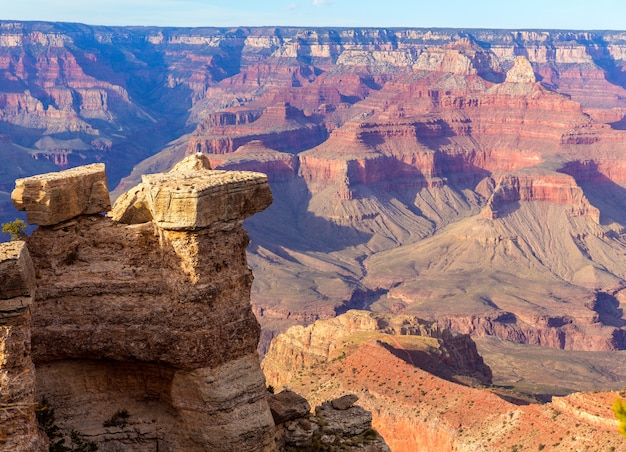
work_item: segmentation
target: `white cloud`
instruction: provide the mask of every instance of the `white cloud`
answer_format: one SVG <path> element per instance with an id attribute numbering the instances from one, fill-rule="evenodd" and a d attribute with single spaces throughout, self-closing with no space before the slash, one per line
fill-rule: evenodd
<path id="1" fill-rule="evenodd" d="M 313 6 L 317 7 L 329 5 L 331 1 L 327 0 L 313 0 Z"/>

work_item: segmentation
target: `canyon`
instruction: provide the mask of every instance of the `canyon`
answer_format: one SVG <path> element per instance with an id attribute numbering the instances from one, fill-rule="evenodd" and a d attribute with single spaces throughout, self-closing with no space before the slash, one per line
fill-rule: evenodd
<path id="1" fill-rule="evenodd" d="M 372 414 L 355 404 L 357 398 L 348 393 L 320 405 L 313 414 L 307 400 L 290 391 L 272 395 L 267 389 L 256 351 L 261 331 L 250 306 L 251 271 L 247 264 L 245 249 L 249 239 L 242 226 L 243 219 L 266 208 L 273 201 L 266 175 L 253 172 L 211 170 L 207 157 L 197 153 L 181 161 L 169 172 L 145 176 L 142 183 L 111 206 L 103 163 L 18 179 L 11 199 L 37 229 L 23 241 L 11 241 L 0 246 L 0 450 L 17 451 L 70 450 L 289 451 L 293 444 L 327 446 L 341 443 L 342 450 L 389 451 L 384 439 L 372 429 Z M 294 425 L 308 426 L 306 434 L 293 435 Z"/>
<path id="2" fill-rule="evenodd" d="M 255 278 L 251 286 L 252 311 L 261 325 L 259 351 L 267 354 L 272 339 L 292 327 L 329 321 L 354 309 L 420 319 L 456 334 L 471 336 L 497 384 L 546 397 L 596 389 L 617 390 L 625 381 L 618 370 L 626 366 L 626 323 L 623 313 L 626 297 L 626 158 L 622 149 L 626 138 L 626 32 L 607 31 L 411 29 L 262 27 L 216 28 L 106 27 L 71 24 L 0 21 L 0 153 L 7 163 L 0 168 L 0 217 L 4 222 L 17 216 L 9 197 L 15 179 L 79 165 L 105 163 L 112 194 L 127 206 L 122 221 L 141 222 L 152 217 L 146 203 L 151 175 L 167 172 L 186 156 L 203 155 L 215 170 L 251 171 L 265 173 L 273 194 L 272 206 L 244 221 L 251 240 L 246 253 Z M 552 373 L 548 384 L 528 357 L 531 353 L 578 370 L 559 383 Z M 377 343 L 367 349 L 385 363 L 399 358 Z M 504 356 L 508 353 L 519 375 L 507 374 Z M 514 447 L 516 443 L 503 441 L 496 447 Z M 190 262 L 188 278 L 196 278 Z"/>
<path id="3" fill-rule="evenodd" d="M 624 439 L 616 430 L 617 423 L 610 408 L 614 400 L 623 395 L 622 391 L 576 393 L 561 397 L 553 397 L 549 403 L 525 400 L 517 393 L 505 388 L 489 385 L 492 381 L 491 371 L 476 352 L 476 346 L 467 335 L 456 335 L 438 325 L 412 316 L 352 310 L 333 319 L 318 321 L 306 327 L 294 326 L 274 340 L 263 362 L 264 371 L 271 385 L 291 387 L 313 401 L 331 399 L 349 388 L 359 396 L 359 402 L 373 414 L 373 426 L 383 435 L 393 452 L 549 450 L 619 450 L 623 448 Z"/>

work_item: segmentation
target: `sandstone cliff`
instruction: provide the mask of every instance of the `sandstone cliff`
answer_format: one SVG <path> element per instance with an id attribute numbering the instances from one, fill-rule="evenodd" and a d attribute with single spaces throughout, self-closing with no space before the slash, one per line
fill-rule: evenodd
<path id="1" fill-rule="evenodd" d="M 125 225 L 99 213 L 109 208 L 104 171 L 94 172 L 88 167 L 19 181 L 13 195 L 15 204 L 25 209 L 30 221 L 43 224 L 26 239 L 33 264 L 24 250 L 16 261 L 25 276 L 2 284 L 7 314 L 15 312 L 5 328 L 10 335 L 3 338 L 5 362 L 2 367 L 12 404 L 30 398 L 30 405 L 23 415 L 21 431 L 11 433 L 9 441 L 19 437 L 24 450 L 36 450 L 36 429 L 32 427 L 33 389 L 55 409 L 58 424 L 67 435 L 72 429 L 104 450 L 127 448 L 135 450 L 274 450 L 274 424 L 265 398 L 266 390 L 256 351 L 260 329 L 248 302 L 252 275 L 246 263 L 245 248 L 249 239 L 242 227 L 243 218 L 266 208 L 272 199 L 264 174 L 209 171 L 194 157 L 170 173 L 152 175 L 144 181 L 144 203 L 151 221 Z M 49 193 L 62 200 L 74 200 L 62 210 L 46 200 Z M 29 326 L 28 283 L 33 290 L 32 322 Z M 22 330 L 10 326 L 19 320 Z M 17 382 L 25 387 L 20 393 Z M 32 350 L 28 351 L 32 332 Z M 21 355 L 24 362 L 14 360 Z"/>
<path id="2" fill-rule="evenodd" d="M 5 450 L 45 450 L 48 441 L 38 427 L 35 417 L 35 369 L 31 356 L 31 306 L 34 294 L 35 276 L 31 259 L 24 242 L 13 242 L 0 245 L 0 278 L 3 282 L 0 286 L 0 449 Z"/>

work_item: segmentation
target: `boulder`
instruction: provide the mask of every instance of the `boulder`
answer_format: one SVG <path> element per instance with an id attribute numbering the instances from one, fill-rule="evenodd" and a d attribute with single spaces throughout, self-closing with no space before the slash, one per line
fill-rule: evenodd
<path id="1" fill-rule="evenodd" d="M 341 410 L 346 410 L 352 407 L 357 400 L 358 400 L 358 396 L 354 394 L 348 394 L 331 401 L 331 405 L 334 409 Z"/>
<path id="2" fill-rule="evenodd" d="M 126 224 L 141 224 L 152 220 L 152 215 L 147 203 L 144 185 L 141 183 L 118 197 L 108 215 L 115 221 Z"/>
<path id="3" fill-rule="evenodd" d="M 215 224 L 242 220 L 268 207 L 273 200 L 266 174 L 244 171 L 175 171 L 166 173 L 147 175 L 141 177 L 146 190 L 146 198 L 153 218 L 159 227 L 169 230 L 195 230 L 205 228 Z"/>
<path id="4" fill-rule="evenodd" d="M 347 409 L 335 409 L 330 402 L 325 402 L 320 406 L 316 407 L 316 416 L 323 421 L 325 425 L 323 430 L 325 434 L 334 435 L 341 435 L 345 437 L 351 437 L 360 435 L 371 429 L 372 423 L 372 413 L 359 406 L 353 406 Z"/>
<path id="5" fill-rule="evenodd" d="M 96 214 L 111 210 L 111 206 L 104 164 L 92 164 L 54 173 L 50 173 L 15 180 L 16 187 L 12 193 L 11 198 L 16 208 L 21 211 L 26 211 L 28 223 L 44 226 L 54 225 L 84 214 Z"/>
<path id="6" fill-rule="evenodd" d="M 170 172 L 179 171 L 195 171 L 212 170 L 211 165 L 209 160 L 207 156 L 201 153 L 196 153 L 185 158 L 179 162 L 174 166 Z"/>
<path id="7" fill-rule="evenodd" d="M 24 241 L 15 241 L 0 244 L 0 282 L 0 311 L 10 311 L 30 305 L 35 286 L 35 279 L 34 270 L 30 255 Z"/>
<path id="8" fill-rule="evenodd" d="M 277 394 L 272 394 L 267 397 L 268 402 L 275 424 L 281 424 L 291 420 L 305 417 L 309 414 L 311 407 L 307 400 L 300 395 L 292 391 L 286 389 Z"/>
<path id="9" fill-rule="evenodd" d="M 152 220 L 152 215 L 147 201 L 145 185 L 141 183 L 119 196 L 115 202 L 109 216 L 120 223 L 129 224 L 138 224 L 147 222 Z M 198 172 L 206 174 L 211 168 L 209 158 L 201 153 L 196 153 L 185 158 L 176 164 L 169 172 L 172 173 L 194 173 Z"/>

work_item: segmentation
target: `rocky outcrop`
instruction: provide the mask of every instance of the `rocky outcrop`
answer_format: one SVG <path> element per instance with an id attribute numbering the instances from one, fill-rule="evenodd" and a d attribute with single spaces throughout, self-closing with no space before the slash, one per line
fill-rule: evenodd
<path id="1" fill-rule="evenodd" d="M 514 66 L 507 72 L 505 81 L 509 83 L 536 83 L 536 78 L 531 65 L 527 58 L 522 56 L 520 56 L 515 59 Z"/>
<path id="2" fill-rule="evenodd" d="M 295 178 L 299 161 L 296 155 L 285 152 L 279 152 L 265 146 L 261 140 L 253 140 L 237 149 L 233 154 L 212 154 L 208 155 L 213 166 L 220 169 L 234 169 L 259 172 L 266 174 L 270 183 L 275 183 L 286 182 Z"/>
<path id="3" fill-rule="evenodd" d="M 399 344 L 381 342 L 380 337 L 367 334 L 362 330 L 357 330 L 328 344 L 332 352 L 330 359 L 320 359 L 309 365 L 300 366 L 300 357 L 308 351 L 288 338 L 276 337 L 275 342 L 291 343 L 293 348 L 283 347 L 280 354 L 267 355 L 262 364 L 267 368 L 273 368 L 275 359 L 291 363 L 300 370 L 283 385 L 304 394 L 314 403 L 322 403 L 326 408 L 341 401 L 340 396 L 348 391 L 358 396 L 358 403 L 373 413 L 372 426 L 381 432 L 392 450 L 402 452 L 424 451 L 523 450 L 594 448 L 598 444 L 617 450 L 623 439 L 618 432 L 610 407 L 617 394 L 616 392 L 577 394 L 553 399 L 552 403 L 541 404 L 521 399 L 519 394 L 496 386 L 486 389 L 475 384 L 463 385 L 434 375 L 423 368 L 429 356 L 428 338 L 422 337 L 420 343 L 415 336 L 395 336 Z M 292 429 L 303 437 L 302 427 Z M 272 376 L 267 376 L 270 384 L 279 383 L 273 381 Z M 311 341 L 312 350 L 319 345 Z"/>
<path id="4" fill-rule="evenodd" d="M 403 347 L 397 337 L 408 336 L 416 338 L 427 338 L 437 345 L 431 349 L 432 358 L 422 363 L 428 370 L 452 379 L 467 377 L 486 384 L 491 383 L 491 370 L 484 363 L 469 336 L 453 334 L 450 330 L 442 329 L 435 323 L 404 315 L 385 315 L 362 311 L 352 310 L 333 319 L 327 320 L 320 320 L 306 327 L 295 326 L 273 339 L 269 350 L 262 364 L 265 375 L 272 384 L 279 387 L 294 379 L 300 370 L 340 357 L 343 350 L 343 341 L 355 335 L 369 336 L 370 340 L 379 340 L 383 346 L 403 357 L 420 366 L 413 358 L 411 351 Z"/>
<path id="5" fill-rule="evenodd" d="M 104 164 L 93 164 L 88 166 L 76 168 L 57 173 L 50 173 L 29 178 L 16 180 L 16 187 L 12 194 L 12 200 L 17 209 L 26 212 L 29 223 L 44 226 L 55 225 L 81 215 L 95 214 L 108 211 L 111 207 Z"/>
<path id="6" fill-rule="evenodd" d="M 276 439 L 279 450 L 290 451 L 309 451 L 320 450 L 337 451 L 341 450 L 350 451 L 390 452 L 390 450 L 383 439 L 372 427 L 372 414 L 361 407 L 353 404 L 359 399 L 355 394 L 349 394 L 323 403 L 315 408 L 315 413 L 310 413 L 310 406 L 305 398 L 287 389 L 275 395 L 268 396 L 268 401 L 277 426 Z"/>
<path id="7" fill-rule="evenodd" d="M 192 135 L 187 147 L 188 153 L 197 152 L 212 154 L 224 154 L 233 152 L 242 146 L 252 141 L 261 141 L 264 146 L 279 151 L 297 152 L 313 147 L 323 141 L 326 137 L 326 132 L 324 126 L 315 123 L 314 118 L 305 116 L 302 111 L 292 106 L 287 102 L 278 102 L 268 106 L 258 118 L 254 117 L 254 112 L 247 113 L 253 120 L 241 123 L 230 120 L 216 121 L 213 115 L 199 125 Z M 234 113 L 224 112 L 226 118 L 231 118 Z M 236 117 L 245 112 L 237 112 Z"/>
<path id="8" fill-rule="evenodd" d="M 522 201 L 544 201 L 567 205 L 572 216 L 586 216 L 598 223 L 600 222 L 600 213 L 599 209 L 591 205 L 581 188 L 573 178 L 564 174 L 553 173 L 551 174 L 535 174 L 531 175 L 517 174 L 508 174 L 501 177 L 486 205 L 482 213 L 486 218 L 496 219 L 501 214 L 500 210 L 504 208 L 509 204 Z"/>
<path id="9" fill-rule="evenodd" d="M 167 230 L 185 231 L 201 229 L 220 223 L 226 224 L 251 215 L 256 212 L 261 211 L 271 204 L 272 198 L 266 176 L 259 173 L 245 172 L 211 171 L 206 177 L 198 178 L 195 171 L 187 172 L 178 170 L 173 173 L 150 175 L 144 175 L 143 182 L 146 192 L 146 197 L 153 219 L 158 226 Z"/>
<path id="10" fill-rule="evenodd" d="M 30 310 L 35 288 L 35 276 L 32 262 L 24 241 L 0 244 L 0 323 L 0 450 L 41 451 L 47 449 L 47 440 L 38 428 L 35 411 L 37 407 L 35 400 L 35 369 L 31 357 L 31 314 Z"/>
<path id="11" fill-rule="evenodd" d="M 193 156 L 169 175 L 151 175 L 142 198 L 151 221 L 131 224 L 121 224 L 106 216 L 83 214 L 100 210 L 99 198 L 90 197 L 96 204 L 48 226 L 38 228 L 27 240 L 37 278 L 33 278 L 35 303 L 32 315 L 32 356 L 36 372 L 38 397 L 44 396 L 54 409 L 61 431 L 75 430 L 104 450 L 131 448 L 135 450 L 275 450 L 272 418 L 265 397 L 265 384 L 256 353 L 260 330 L 250 306 L 249 295 L 252 276 L 246 262 L 245 247 L 249 239 L 241 226 L 243 218 L 267 207 L 272 198 L 264 175 L 253 173 L 226 174 L 205 169 L 204 159 Z M 51 192 L 62 198 L 74 179 L 61 183 L 66 173 L 39 177 L 34 180 L 57 180 L 60 185 L 39 187 L 44 201 Z M 178 216 L 168 212 L 173 205 L 179 205 Z M 162 181 L 162 195 L 158 194 L 159 177 Z M 159 202 L 165 195 L 172 203 Z M 38 207 L 28 203 L 27 212 Z"/>

